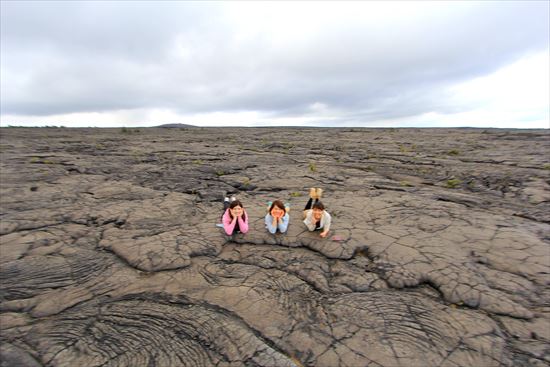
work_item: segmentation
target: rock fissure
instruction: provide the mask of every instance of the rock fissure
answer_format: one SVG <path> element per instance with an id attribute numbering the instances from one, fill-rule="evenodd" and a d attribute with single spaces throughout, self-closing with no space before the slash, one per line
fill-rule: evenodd
<path id="1" fill-rule="evenodd" d="M 0 240 L 0 327 L 1 355 L 23 363 L 28 352 L 47 366 L 69 365 L 110 366 L 145 365 L 181 366 L 191 359 L 199 365 L 358 366 L 534 365 L 548 363 L 550 337 L 547 287 L 550 270 L 547 205 L 550 200 L 549 172 L 542 150 L 550 148 L 547 132 L 412 129 L 408 130 L 320 129 L 236 129 L 228 130 L 204 129 L 168 130 L 142 129 L 139 134 L 112 136 L 119 131 L 85 130 L 78 136 L 70 129 L 2 129 L 2 160 Z M 301 216 L 311 185 L 324 188 L 323 202 L 333 217 L 331 233 L 325 240 L 305 229 Z M 249 216 L 250 232 L 228 239 L 218 227 L 225 196 L 238 195 Z M 273 236 L 263 227 L 267 201 L 277 199 L 290 203 L 290 223 L 287 234 Z M 323 151 L 315 142 L 337 139 Z M 8 346 L 27 345 L 19 351 Z"/>

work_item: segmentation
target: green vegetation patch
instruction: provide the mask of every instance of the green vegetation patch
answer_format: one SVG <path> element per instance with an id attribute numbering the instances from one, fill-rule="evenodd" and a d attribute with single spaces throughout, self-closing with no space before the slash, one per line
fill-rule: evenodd
<path id="1" fill-rule="evenodd" d="M 129 128 L 123 127 L 120 129 L 120 133 L 123 134 L 127 134 L 140 133 L 141 131 L 140 129 L 136 128 Z"/>
<path id="2" fill-rule="evenodd" d="M 55 164 L 55 162 L 51 160 L 47 159 L 43 159 L 39 157 L 32 157 L 30 161 L 30 163 L 41 164 Z"/>
<path id="3" fill-rule="evenodd" d="M 445 187 L 453 189 L 457 187 L 461 184 L 461 180 L 457 179 L 451 179 L 447 180 Z"/>

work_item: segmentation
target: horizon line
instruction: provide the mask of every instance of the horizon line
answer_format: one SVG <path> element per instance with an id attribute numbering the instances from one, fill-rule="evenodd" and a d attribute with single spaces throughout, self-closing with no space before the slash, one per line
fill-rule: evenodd
<path id="1" fill-rule="evenodd" d="M 253 126 L 226 125 L 210 126 L 191 125 L 166 127 L 167 126 L 111 126 L 107 127 L 95 126 L 76 126 L 54 125 L 36 125 L 32 126 L 12 125 L 4 126 L 0 125 L 1 129 L 26 128 L 36 129 L 38 128 L 51 129 L 55 128 L 60 129 L 143 129 L 164 129 L 168 130 L 177 129 L 215 128 L 297 128 L 320 129 L 483 129 L 506 130 L 548 130 L 550 127 L 491 127 L 465 126 L 384 126 L 318 126 L 296 125 Z"/>

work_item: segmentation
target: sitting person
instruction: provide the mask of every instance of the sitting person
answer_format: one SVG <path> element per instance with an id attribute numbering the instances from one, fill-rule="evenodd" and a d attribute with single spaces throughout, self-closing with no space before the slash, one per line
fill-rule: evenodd
<path id="1" fill-rule="evenodd" d="M 331 218 L 330 214 L 326 211 L 324 206 L 319 200 L 322 195 L 322 189 L 318 188 L 310 188 L 310 198 L 305 207 L 303 214 L 304 218 L 304 222 L 307 227 L 309 231 L 322 230 L 320 234 L 321 237 L 324 238 L 328 235 L 330 228 L 331 222 Z"/>
<path id="2" fill-rule="evenodd" d="M 233 197 L 230 199 L 225 196 L 224 203 L 224 212 L 222 216 L 223 227 L 227 235 L 231 236 L 236 233 L 243 233 L 243 234 L 248 232 L 248 217 L 246 212 L 241 202 Z"/>
<path id="3" fill-rule="evenodd" d="M 268 209 L 268 212 L 265 217 L 265 223 L 266 227 L 270 233 L 275 234 L 277 230 L 284 234 L 287 230 L 289 222 L 289 215 L 287 212 L 289 208 L 284 205 L 280 200 L 276 200 L 271 203 Z"/>

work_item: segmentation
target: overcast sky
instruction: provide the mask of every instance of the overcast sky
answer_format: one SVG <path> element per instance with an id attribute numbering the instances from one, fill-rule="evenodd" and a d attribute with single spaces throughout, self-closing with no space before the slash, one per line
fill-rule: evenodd
<path id="1" fill-rule="evenodd" d="M 205 126 L 237 125 L 242 126 L 286 125 L 333 126 L 453 126 L 550 128 L 550 38 L 549 1 L 538 1 L 426 1 L 280 2 L 74 1 L 1 1 L 1 26 L 0 125 L 119 126 L 150 126 L 165 123 L 184 123 Z"/>

